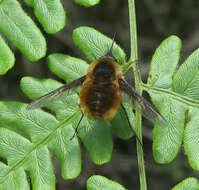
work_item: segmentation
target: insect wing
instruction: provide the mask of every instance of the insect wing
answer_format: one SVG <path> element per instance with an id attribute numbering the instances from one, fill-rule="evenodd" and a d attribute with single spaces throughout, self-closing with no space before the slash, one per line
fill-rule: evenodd
<path id="1" fill-rule="evenodd" d="M 134 88 L 126 81 L 123 79 L 119 79 L 120 89 L 120 90 L 126 94 L 131 98 L 132 102 L 132 104 L 136 100 L 141 106 L 143 116 L 154 123 L 162 126 L 167 127 L 168 123 L 166 120 L 153 105 L 144 98 L 138 94 Z M 134 109 L 134 106 L 133 107 Z"/>
<path id="2" fill-rule="evenodd" d="M 84 82 L 85 78 L 85 76 L 82 77 L 77 79 L 72 81 L 72 82 L 66 84 L 61 87 L 54 90 L 49 93 L 42 96 L 38 99 L 34 101 L 27 106 L 27 109 L 34 109 L 43 107 L 53 102 L 54 101 L 64 98 L 69 95 L 76 93 L 77 88 Z"/>

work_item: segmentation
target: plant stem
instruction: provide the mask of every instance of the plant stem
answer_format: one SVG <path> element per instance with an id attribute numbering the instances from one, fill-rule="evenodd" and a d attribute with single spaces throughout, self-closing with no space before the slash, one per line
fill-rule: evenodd
<path id="1" fill-rule="evenodd" d="M 136 18 L 135 8 L 135 4 L 134 0 L 128 0 L 129 12 L 130 33 L 131 49 L 130 61 L 132 62 L 132 66 L 135 80 L 135 87 L 136 91 L 140 94 L 142 94 L 141 82 L 141 78 L 140 71 L 138 67 L 138 56 L 137 37 Z M 140 189 L 143 190 L 147 190 L 147 185 L 145 171 L 144 159 L 144 155 L 142 146 L 139 141 L 140 140 L 142 143 L 142 114 L 139 108 L 140 105 L 137 102 L 135 106 L 138 108 L 135 115 L 135 126 L 137 133 L 139 139 L 138 138 L 136 142 L 137 148 L 137 157 L 139 170 L 140 184 Z"/>

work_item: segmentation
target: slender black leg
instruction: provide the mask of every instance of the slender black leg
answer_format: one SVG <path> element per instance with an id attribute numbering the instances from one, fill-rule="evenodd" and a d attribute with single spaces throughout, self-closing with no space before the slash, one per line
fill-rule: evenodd
<path id="1" fill-rule="evenodd" d="M 139 142 L 141 146 L 143 146 L 141 141 L 138 137 L 136 132 L 133 128 L 132 126 L 131 128 L 131 126 L 128 115 L 125 108 L 123 104 L 121 102 L 121 106 L 125 113 L 129 126 L 130 130 L 134 133 Z"/>
<path id="2" fill-rule="evenodd" d="M 78 135 L 78 129 L 79 125 L 81 122 L 84 116 L 83 112 L 81 116 L 81 117 L 78 123 L 76 128 L 75 129 L 75 133 L 73 135 L 70 139 L 71 140 L 74 138 L 77 133 Z"/>

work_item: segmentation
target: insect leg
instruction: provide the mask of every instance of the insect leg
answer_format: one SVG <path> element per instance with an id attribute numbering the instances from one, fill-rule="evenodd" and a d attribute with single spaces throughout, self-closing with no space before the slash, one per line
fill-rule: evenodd
<path id="1" fill-rule="evenodd" d="M 77 133 L 78 135 L 78 129 L 79 125 L 81 122 L 84 116 L 83 112 L 81 116 L 81 117 L 78 123 L 76 129 L 75 127 L 75 131 L 73 135 L 70 139 L 71 141 L 75 136 Z"/>
<path id="2" fill-rule="evenodd" d="M 125 114 L 129 125 L 130 130 L 134 133 L 137 139 L 141 146 L 143 146 L 141 141 L 138 136 L 136 132 L 131 125 L 129 119 L 127 112 L 123 104 L 121 102 L 121 106 L 124 111 Z"/>

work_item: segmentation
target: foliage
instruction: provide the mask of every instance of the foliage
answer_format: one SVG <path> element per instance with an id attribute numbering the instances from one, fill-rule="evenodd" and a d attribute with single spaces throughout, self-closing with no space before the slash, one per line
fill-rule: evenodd
<path id="1" fill-rule="evenodd" d="M 93 176 L 91 176 L 87 181 L 87 189 L 90 190 L 99 190 L 103 189 L 116 190 L 124 190 L 126 189 L 119 184 L 109 179 L 102 176 L 96 175 Z"/>
<path id="2" fill-rule="evenodd" d="M 54 173 L 50 157 L 49 150 L 53 151 L 60 162 L 62 173 L 62 177 L 66 179 L 71 179 L 77 177 L 81 170 L 81 159 L 80 146 L 76 137 L 71 142 L 70 139 L 75 132 L 71 126 L 76 127 L 78 120 L 79 122 L 80 112 L 77 102 L 77 95 L 72 95 L 63 99 L 48 105 L 47 107 L 51 110 L 56 113 L 56 118 L 50 114 L 40 110 L 34 110 L 30 111 L 26 110 L 26 104 L 18 102 L 1 102 L 0 107 L 0 121 L 10 128 L 8 129 L 2 128 L 2 139 L 0 147 L 1 157 L 8 161 L 8 165 L 4 172 L 2 169 L 0 181 L 0 188 L 11 188 L 11 186 L 7 186 L 12 175 L 17 175 L 18 170 L 20 170 L 25 174 L 13 179 L 13 183 L 24 182 L 24 184 L 19 183 L 19 187 L 14 187 L 19 190 L 23 184 L 23 189 L 28 189 L 25 171 L 29 171 L 32 182 L 33 189 L 54 189 L 55 180 Z M 84 117 L 79 130 L 80 137 L 90 154 L 93 161 L 97 164 L 102 164 L 108 162 L 111 157 L 113 146 L 110 130 L 104 122 L 97 122 L 88 120 Z M 57 54 L 53 54 L 48 57 L 49 68 L 59 76 L 64 78 L 68 82 L 86 73 L 88 65 L 85 61 L 67 55 Z M 51 79 L 37 79 L 33 77 L 24 77 L 21 81 L 21 87 L 25 93 L 34 99 L 62 85 L 62 84 Z M 127 120 L 122 127 L 118 127 L 118 121 L 121 117 L 124 118 L 124 114 L 121 110 L 113 121 L 115 127 L 113 128 L 119 137 L 125 139 L 129 138 L 133 135 L 129 128 Z M 93 40 L 101 38 L 102 39 L 106 37 L 92 28 L 86 28 L 85 32 L 93 32 L 94 35 Z M 37 155 L 37 153 L 41 148 L 45 148 L 46 153 Z M 51 180 L 41 180 L 47 175 L 51 176 Z M 16 143 L 21 145 L 17 148 L 15 146 L 15 152 L 13 152 L 13 147 Z M 42 172 L 41 175 L 36 175 L 37 171 L 42 168 Z M 16 131 L 20 133 L 15 138 L 14 135 Z M 116 47 L 122 52 L 122 51 L 117 45 Z M 29 162 L 34 158 L 34 162 Z M 41 164 L 37 162 L 43 160 Z M 36 176 L 37 180 L 34 180 L 34 176 Z M 19 153 L 23 150 L 23 154 Z M 7 166 L 2 163 L 5 168 Z M 44 168 L 42 164 L 46 164 Z M 14 162 L 9 161 L 14 159 Z M 10 129 L 14 130 L 15 132 L 11 131 Z"/>
<path id="3" fill-rule="evenodd" d="M 47 174 L 54 179 L 52 164 L 50 160 L 49 150 L 53 150 L 61 165 L 63 178 L 68 179 L 74 178 L 79 175 L 81 168 L 81 158 L 80 147 L 76 137 L 72 141 L 68 140 L 72 137 L 75 128 L 80 117 L 80 111 L 77 102 L 77 95 L 71 95 L 48 105 L 47 108 L 51 110 L 56 114 L 56 118 L 52 115 L 40 110 L 26 111 L 25 104 L 17 102 L 1 102 L 0 107 L 0 121 L 9 127 L 9 129 L 2 129 L 2 140 L 0 144 L 1 156 L 8 161 L 8 167 L 2 174 L 0 180 L 4 182 L 2 186 L 5 185 L 5 179 L 9 180 L 10 175 L 17 175 L 18 170 L 29 171 L 32 178 L 36 171 L 31 169 L 28 165 L 34 154 L 35 162 L 30 163 L 32 168 L 39 169 L 42 164 L 39 164 L 35 161 L 42 160 L 46 164 L 42 176 L 36 175 L 38 183 L 33 183 L 33 189 L 47 188 L 54 189 L 54 180 L 49 180 L 51 184 L 41 180 Z M 148 91 L 151 96 L 154 103 L 168 121 L 169 125 L 168 127 L 155 126 L 154 145 L 153 151 L 156 161 L 160 163 L 167 163 L 172 161 L 175 157 L 180 148 L 183 138 L 185 145 L 185 150 L 193 168 L 197 169 L 197 139 L 190 138 L 191 132 L 191 128 L 197 126 L 193 123 L 197 118 L 197 109 L 192 109 L 198 106 L 197 100 L 192 99 L 173 90 L 174 86 L 177 90 L 176 77 L 181 77 L 180 73 L 185 64 L 197 64 L 195 56 L 197 56 L 197 49 L 181 66 L 171 81 L 172 75 L 176 68 L 179 58 L 181 43 L 179 38 L 175 36 L 171 36 L 162 43 L 157 49 L 153 57 L 147 85 L 143 83 L 143 88 Z M 79 136 L 89 152 L 94 163 L 99 164 L 103 164 L 109 161 L 111 157 L 113 146 L 110 130 L 104 122 L 88 120 L 84 117 L 83 121 L 80 125 L 79 130 Z M 88 67 L 87 63 L 81 59 L 61 54 L 51 54 L 48 58 L 48 63 L 50 70 L 56 74 L 67 82 L 72 80 L 85 74 Z M 74 30 L 73 37 L 77 45 L 86 43 L 87 35 L 96 47 L 89 48 L 85 45 L 88 55 L 103 55 L 104 52 L 99 51 L 100 47 L 106 47 L 110 46 L 111 40 L 106 42 L 107 37 L 92 28 L 86 27 L 80 27 Z M 61 83 L 51 79 L 39 79 L 32 77 L 24 77 L 21 81 L 21 88 L 30 98 L 35 99 L 62 85 Z M 132 136 L 127 123 L 118 127 L 117 123 L 124 113 L 120 110 L 112 122 L 113 128 L 120 138 L 126 139 Z M 184 121 L 186 109 L 187 106 L 196 112 L 191 111 L 189 115 L 190 120 L 187 124 L 187 129 L 184 137 Z M 124 51 L 114 44 L 114 51 L 119 51 L 121 56 L 120 61 L 125 56 Z M 22 181 L 26 184 L 25 172 L 24 175 L 13 179 Z M 36 154 L 41 148 L 46 150 L 46 154 Z M 21 132 L 18 135 L 14 132 L 9 130 L 11 128 Z M 20 146 L 13 151 L 13 145 L 20 144 Z M 194 80 L 187 86 L 191 89 Z M 134 117 L 132 112 L 130 118 Z M 195 134 L 197 137 L 197 130 Z M 100 44 L 96 43 L 100 41 Z M 40 159 L 36 158 L 40 156 Z"/>
<path id="4" fill-rule="evenodd" d="M 32 19 L 22 8 L 20 3 L 16 0 L 0 0 L 0 32 L 8 38 L 27 58 L 32 61 L 37 61 L 46 55 L 46 41 L 43 35 L 40 30 Z M 31 0 L 24 0 L 27 5 L 33 8 L 36 17 L 42 26 L 45 31 L 50 34 L 53 34 L 61 30 L 65 27 L 66 21 L 66 13 L 60 1 L 61 0 L 53 0 L 55 1 L 47 0 L 39 0 L 35 1 Z M 2 50 L 0 54 L 0 74 L 4 74 L 10 69 L 14 66 L 14 56 L 5 41 L 0 37 L 0 47 Z M 88 7 L 96 5 L 100 0 L 87 0 L 81 1 L 75 0 L 79 4 Z"/>
<path id="5" fill-rule="evenodd" d="M 197 128 L 196 119 L 197 119 L 199 103 L 197 95 L 199 93 L 199 89 L 196 87 L 198 82 L 199 63 L 198 59 L 199 49 L 195 50 L 178 69 L 176 72 L 181 46 L 181 42 L 179 38 L 175 36 L 171 36 L 161 43 L 161 44 L 157 49 L 152 59 L 150 71 L 147 85 L 143 85 L 146 91 L 149 92 L 153 102 L 158 108 L 168 121 L 168 128 L 163 128 L 156 125 L 154 132 L 154 141 L 153 148 L 155 160 L 159 163 L 169 163 L 175 158 L 184 140 L 185 150 L 188 157 L 190 165 L 196 170 L 198 170 L 198 160 L 199 154 L 197 150 L 199 132 Z M 185 124 L 185 116 L 188 111 L 188 122 Z"/>
<path id="6" fill-rule="evenodd" d="M 50 154 L 51 150 L 58 159 L 61 166 L 61 171 L 63 179 L 74 179 L 81 173 L 81 152 L 79 143 L 76 136 L 71 140 L 81 115 L 77 102 L 78 94 L 74 94 L 52 103 L 46 106 L 53 114 L 40 110 L 26 110 L 27 104 L 19 102 L 0 102 L 0 122 L 3 126 L 0 130 L 0 155 L 5 161 L 0 162 L 0 189 L 30 189 L 27 176 L 30 176 L 33 189 L 55 189 L 55 176 Z M 199 58 L 199 49 L 195 50 L 177 70 L 180 55 L 181 41 L 177 36 L 170 36 L 159 45 L 152 58 L 147 84 L 141 83 L 142 89 L 148 92 L 154 104 L 168 122 L 168 126 L 155 126 L 154 135 L 153 151 L 156 162 L 163 164 L 170 163 L 177 155 L 183 143 L 191 167 L 195 170 L 199 171 L 199 155 L 198 151 L 199 137 L 198 117 L 199 113 L 199 90 L 198 86 Z M 17 0 L 0 0 L 0 31 L 25 55 L 32 61 L 36 61 L 45 56 L 46 50 L 46 42 L 40 30 L 32 20 L 23 10 Z M 79 127 L 78 133 L 93 162 L 100 165 L 110 161 L 113 149 L 113 144 L 110 129 L 105 122 L 88 120 L 85 116 Z M 90 61 L 94 60 L 104 55 L 111 48 L 112 40 L 93 28 L 84 26 L 76 28 L 73 32 L 73 39 L 76 45 L 83 51 Z M 47 33 L 55 33 L 64 27 L 66 18 L 64 10 L 60 1 L 40 0 L 36 1 L 24 0 L 28 6 L 32 7 L 37 18 Z M 81 59 L 62 54 L 50 54 L 47 60 L 50 70 L 65 81 L 69 82 L 85 74 L 89 64 Z M 31 99 L 35 99 L 59 87 L 64 84 L 51 79 L 40 79 L 33 77 L 23 77 L 21 81 L 21 88 Z M 113 129 L 119 138 L 124 139 L 132 138 L 133 134 L 129 127 L 124 113 L 121 108 L 111 122 Z M 0 74 L 5 74 L 14 64 L 14 55 L 2 38 L 0 38 L 0 58 Z M 92 176 L 87 182 L 87 189 L 100 189 L 105 188 L 124 189 L 122 186 L 102 176 Z M 114 42 L 113 54 L 124 69 L 128 68 L 130 62 L 126 62 L 125 52 Z M 198 181 L 193 178 L 187 178 L 172 189 L 183 189 L 198 188 Z M 129 104 L 125 104 L 132 125 L 134 122 L 134 114 Z M 100 1 L 81 1 L 75 0 L 85 6 L 92 6 Z M 184 120 L 188 114 L 188 122 Z"/>
<path id="7" fill-rule="evenodd" d="M 178 184 L 173 188 L 171 189 L 174 190 L 195 190 L 199 189 L 199 183 L 196 178 L 191 177 L 189 178 L 188 178 L 184 180 Z"/>

